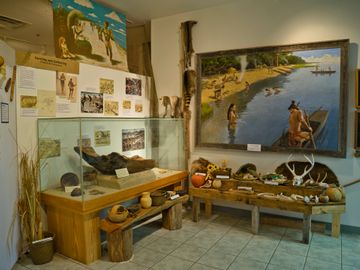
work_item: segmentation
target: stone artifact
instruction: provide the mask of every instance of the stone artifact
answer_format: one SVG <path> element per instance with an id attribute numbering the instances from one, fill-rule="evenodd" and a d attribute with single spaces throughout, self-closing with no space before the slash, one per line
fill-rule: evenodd
<path id="1" fill-rule="evenodd" d="M 62 175 L 60 181 L 63 188 L 66 186 L 75 186 L 79 185 L 79 179 L 77 175 L 71 172 L 69 172 Z"/>
<path id="2" fill-rule="evenodd" d="M 99 156 L 92 147 L 82 147 L 82 158 L 88 163 L 99 171 L 104 174 L 111 175 L 116 175 L 115 170 L 122 168 L 127 168 L 129 173 L 133 173 L 147 170 L 151 169 L 155 167 L 155 161 L 151 159 L 144 159 L 139 156 L 134 156 L 129 158 L 125 156 L 118 154 L 120 153 L 113 152 L 107 155 L 103 155 Z M 80 148 L 77 146 L 73 148 L 80 156 Z"/>
<path id="3" fill-rule="evenodd" d="M 71 191 L 71 196 L 74 197 L 81 196 L 82 194 L 82 190 L 79 188 L 74 188 L 72 192 Z"/>
<path id="4" fill-rule="evenodd" d="M 152 206 L 157 206 L 161 205 L 165 203 L 166 199 L 165 194 L 166 196 L 166 192 L 159 190 L 155 191 L 150 194 L 150 196 L 152 200 Z"/>

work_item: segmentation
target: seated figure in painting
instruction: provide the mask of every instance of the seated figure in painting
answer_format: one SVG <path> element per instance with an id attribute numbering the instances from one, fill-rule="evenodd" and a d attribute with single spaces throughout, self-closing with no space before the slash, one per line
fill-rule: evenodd
<path id="1" fill-rule="evenodd" d="M 297 104 L 296 105 L 294 99 L 288 109 L 290 114 L 289 116 L 288 145 L 291 146 L 296 146 L 301 147 L 304 142 L 310 140 L 311 136 L 312 129 L 305 120 L 305 119 L 302 112 L 299 108 Z M 309 131 L 306 131 L 302 129 L 303 125 Z"/>

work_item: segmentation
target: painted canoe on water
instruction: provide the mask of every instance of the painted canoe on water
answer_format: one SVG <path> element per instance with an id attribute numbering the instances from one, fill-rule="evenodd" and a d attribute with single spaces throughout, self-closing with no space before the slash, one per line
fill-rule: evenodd
<path id="1" fill-rule="evenodd" d="M 328 111 L 320 108 L 319 109 L 313 112 L 309 117 L 309 119 L 310 125 L 313 131 L 313 140 L 316 141 L 316 140 L 323 130 L 328 118 Z M 277 147 L 288 147 L 288 133 L 287 131 L 283 133 L 281 137 L 274 142 L 272 146 Z M 313 148 L 313 145 L 312 140 L 309 140 L 304 142 L 301 148 Z"/>

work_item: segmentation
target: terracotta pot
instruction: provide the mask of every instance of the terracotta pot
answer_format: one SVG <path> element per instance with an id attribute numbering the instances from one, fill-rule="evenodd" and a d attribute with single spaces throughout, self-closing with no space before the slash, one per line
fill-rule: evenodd
<path id="1" fill-rule="evenodd" d="M 194 175 L 196 174 L 192 175 L 191 180 L 193 186 L 195 187 L 199 187 L 205 184 L 205 176 L 199 175 Z"/>
<path id="2" fill-rule="evenodd" d="M 140 200 L 141 207 L 145 209 L 150 208 L 152 204 L 152 200 L 150 196 L 150 192 L 144 192 L 143 191 L 142 196 Z"/>

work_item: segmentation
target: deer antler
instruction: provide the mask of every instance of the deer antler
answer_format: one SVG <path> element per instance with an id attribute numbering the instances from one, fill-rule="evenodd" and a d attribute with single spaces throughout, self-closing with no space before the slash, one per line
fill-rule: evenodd
<path id="1" fill-rule="evenodd" d="M 290 154 L 286 163 L 285 164 L 289 171 L 292 173 L 293 177 L 296 177 L 297 176 L 295 172 L 295 166 L 293 163 L 293 169 L 290 168 L 289 164 L 288 164 L 293 155 L 291 154 Z"/>
<path id="2" fill-rule="evenodd" d="M 310 163 L 310 167 L 308 170 L 308 166 L 305 166 L 304 171 L 302 175 L 297 175 L 295 172 L 295 164 L 293 164 L 293 168 L 291 169 L 288 163 L 289 163 L 290 160 L 292 156 L 292 155 L 293 154 L 289 155 L 287 162 L 285 164 L 286 166 L 292 174 L 293 176 L 293 185 L 301 185 L 303 181 L 303 177 L 310 172 L 313 168 L 315 163 L 313 154 L 312 157 L 312 159 L 308 158 L 305 154 L 304 156 Z M 311 174 L 310 177 L 311 179 Z"/>
<path id="3" fill-rule="evenodd" d="M 302 178 L 312 170 L 315 164 L 314 157 L 312 153 L 312 160 L 311 160 L 305 155 L 304 154 L 305 159 L 307 159 L 310 163 L 311 165 L 309 169 L 307 169 L 308 166 L 305 167 L 304 170 L 303 174 L 299 177 Z"/>

